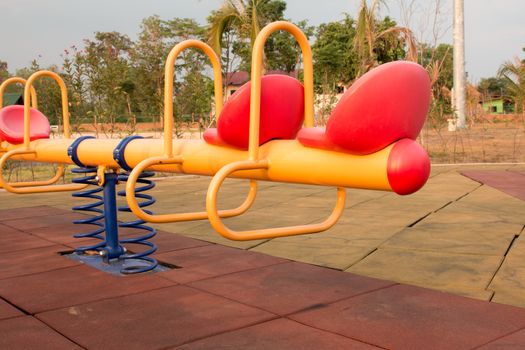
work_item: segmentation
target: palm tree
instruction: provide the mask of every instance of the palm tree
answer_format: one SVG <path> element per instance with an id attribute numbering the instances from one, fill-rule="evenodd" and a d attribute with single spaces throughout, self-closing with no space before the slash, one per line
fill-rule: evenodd
<path id="1" fill-rule="evenodd" d="M 514 61 L 508 61 L 503 64 L 499 71 L 499 74 L 504 80 L 507 90 L 514 100 L 517 113 L 520 108 L 525 118 L 525 60 L 521 60 L 516 57 Z"/>
<path id="2" fill-rule="evenodd" d="M 253 46 L 256 37 L 260 30 L 260 25 L 257 13 L 258 5 L 264 0 L 248 0 L 246 4 L 243 0 L 226 0 L 218 11 L 217 11 L 210 17 L 211 23 L 209 29 L 209 43 L 218 55 L 221 56 L 222 42 L 223 36 L 225 32 L 232 29 L 236 29 L 241 37 L 250 38 L 251 47 Z"/>
<path id="3" fill-rule="evenodd" d="M 372 0 L 371 6 L 368 6 L 367 0 L 361 0 L 356 27 L 356 34 L 352 45 L 358 54 L 359 60 L 359 67 L 356 79 L 378 64 L 376 55 L 374 50 L 376 49 L 380 39 L 396 39 L 402 35 L 408 48 L 407 53 L 407 59 L 413 61 L 417 61 L 417 43 L 411 30 L 405 27 L 394 26 L 382 31 L 378 27 L 377 14 L 381 5 L 386 5 L 386 0 Z"/>

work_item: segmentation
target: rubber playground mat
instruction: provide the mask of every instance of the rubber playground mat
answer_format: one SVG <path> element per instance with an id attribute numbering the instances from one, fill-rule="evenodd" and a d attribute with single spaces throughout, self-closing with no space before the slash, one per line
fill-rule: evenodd
<path id="1" fill-rule="evenodd" d="M 81 215 L 48 206 L 34 207 L 0 211 L 0 349 L 7 349 L 259 349 L 493 349 L 525 347 L 525 309 L 478 300 L 292 261 L 263 254 L 219 245 L 166 232 L 159 232 L 155 239 L 159 247 L 156 259 L 173 267 L 166 271 L 139 275 L 117 276 L 105 273 L 61 255 L 82 243 L 70 236 L 79 229 L 70 222 Z"/>

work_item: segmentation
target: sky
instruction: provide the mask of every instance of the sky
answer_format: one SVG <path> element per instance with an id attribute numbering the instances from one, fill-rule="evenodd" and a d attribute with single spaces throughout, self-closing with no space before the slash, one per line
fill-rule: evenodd
<path id="1" fill-rule="evenodd" d="M 81 46 L 84 38 L 92 38 L 95 31 L 117 31 L 136 39 L 142 19 L 152 15 L 158 15 L 163 19 L 190 17 L 204 24 L 210 11 L 218 8 L 224 0 L 0 0 L 1 17 L 0 22 L 0 31 L 3 35 L 0 46 L 0 60 L 7 61 L 10 72 L 29 65 L 32 59 L 37 58 L 42 66 L 62 63 L 61 53 L 72 45 Z M 481 78 L 495 76 L 501 64 L 516 57 L 525 58 L 522 49 L 525 45 L 524 0 L 465 0 L 465 26 L 466 70 L 470 81 L 477 82 Z M 432 5 L 438 1 L 442 2 L 442 12 L 437 28 L 439 42 L 452 43 L 452 0 L 387 0 L 387 7 L 381 8 L 381 14 L 391 16 L 401 25 L 409 25 L 419 39 L 429 42 L 435 41 L 432 31 Z M 294 21 L 306 19 L 313 25 L 342 19 L 346 12 L 355 18 L 360 0 L 287 0 L 286 17 Z M 414 2 L 413 11 L 402 11 L 403 5 Z"/>

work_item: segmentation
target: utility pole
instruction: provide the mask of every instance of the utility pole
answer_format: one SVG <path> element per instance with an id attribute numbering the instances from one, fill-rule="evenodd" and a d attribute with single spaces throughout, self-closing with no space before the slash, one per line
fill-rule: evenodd
<path id="1" fill-rule="evenodd" d="M 453 91 L 454 89 L 453 108 L 455 112 L 456 120 L 456 126 L 459 128 L 466 128 L 465 107 L 465 100 L 466 96 L 465 89 L 465 61 L 464 30 L 464 0 L 454 0 L 453 52 Z"/>

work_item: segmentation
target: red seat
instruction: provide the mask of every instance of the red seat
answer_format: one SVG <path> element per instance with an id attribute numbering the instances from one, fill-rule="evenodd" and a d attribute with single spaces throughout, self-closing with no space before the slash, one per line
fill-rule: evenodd
<path id="1" fill-rule="evenodd" d="M 327 123 L 326 129 L 316 128 L 307 128 L 300 130 L 297 136 L 299 141 L 305 146 L 346 152 L 359 155 L 363 155 L 376 152 L 396 141 L 405 138 L 415 140 L 424 123 L 428 110 L 431 90 L 429 76 L 425 69 L 418 64 L 406 61 L 397 61 L 384 64 L 368 72 L 355 82 L 344 94 L 334 109 Z"/>
<path id="2" fill-rule="evenodd" d="M 274 139 L 294 139 L 302 125 L 304 117 L 304 90 L 302 85 L 297 79 L 284 75 L 266 75 L 261 78 L 261 99 L 259 145 Z M 236 91 L 225 104 L 219 118 L 217 129 L 207 129 L 203 135 L 206 142 L 216 145 L 227 145 L 242 149 L 248 149 L 249 139 L 250 95 L 250 81 Z"/>
<path id="3" fill-rule="evenodd" d="M 18 105 L 12 105 L 0 109 L 0 141 L 6 141 L 12 144 L 20 144 L 24 142 L 24 106 Z M 49 138 L 50 132 L 50 125 L 48 119 L 39 111 L 33 108 L 30 108 L 30 141 L 46 138 Z"/>

